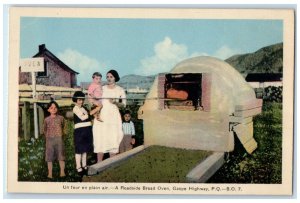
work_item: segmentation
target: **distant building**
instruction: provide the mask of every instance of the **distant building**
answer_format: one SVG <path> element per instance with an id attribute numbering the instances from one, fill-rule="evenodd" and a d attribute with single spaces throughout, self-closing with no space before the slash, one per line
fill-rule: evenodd
<path id="1" fill-rule="evenodd" d="M 88 88 L 91 83 L 92 82 L 81 82 L 80 84 L 80 88 L 84 91 L 89 89 Z"/>
<path id="2" fill-rule="evenodd" d="M 282 86 L 282 73 L 250 73 L 246 76 L 245 80 L 254 88 L 264 88 L 270 86 L 275 86 L 277 87 Z"/>
<path id="3" fill-rule="evenodd" d="M 45 44 L 41 44 L 43 45 L 39 45 L 39 52 L 32 57 L 43 57 L 44 59 L 44 72 L 37 72 L 36 75 L 36 84 L 44 85 L 49 86 L 68 87 L 72 88 L 77 86 L 77 74 L 79 74 L 64 63 L 46 48 Z M 19 84 L 31 84 L 31 73 L 23 72 L 19 72 Z"/>
<path id="4" fill-rule="evenodd" d="M 133 93 L 140 94 L 138 93 L 143 94 L 147 93 L 150 91 L 148 89 L 144 89 L 139 87 L 134 87 L 136 88 L 129 88 L 125 90 L 129 93 Z"/>

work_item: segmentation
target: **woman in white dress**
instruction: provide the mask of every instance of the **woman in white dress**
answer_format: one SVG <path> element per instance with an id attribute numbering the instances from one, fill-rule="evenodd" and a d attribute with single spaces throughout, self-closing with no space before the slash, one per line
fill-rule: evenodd
<path id="1" fill-rule="evenodd" d="M 123 137 L 122 126 L 122 121 L 121 116 L 119 111 L 119 107 L 126 107 L 126 95 L 124 89 L 115 83 L 120 80 L 118 73 L 114 70 L 108 71 L 106 76 L 107 80 L 107 85 L 104 85 L 103 88 L 102 102 L 103 106 L 100 117 L 101 117 L 102 122 L 97 120 L 97 118 L 94 119 L 93 129 L 94 151 L 97 155 L 97 161 L 99 162 L 103 160 L 104 153 L 109 153 L 111 158 L 114 155 L 119 152 L 119 146 L 121 141 Z"/>

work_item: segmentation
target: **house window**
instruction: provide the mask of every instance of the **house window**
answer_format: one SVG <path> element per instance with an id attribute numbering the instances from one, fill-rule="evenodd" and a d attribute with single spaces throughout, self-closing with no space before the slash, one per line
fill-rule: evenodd
<path id="1" fill-rule="evenodd" d="M 44 61 L 44 72 L 37 72 L 37 76 L 40 77 L 47 77 L 48 75 L 48 64 L 49 62 L 48 61 Z"/>

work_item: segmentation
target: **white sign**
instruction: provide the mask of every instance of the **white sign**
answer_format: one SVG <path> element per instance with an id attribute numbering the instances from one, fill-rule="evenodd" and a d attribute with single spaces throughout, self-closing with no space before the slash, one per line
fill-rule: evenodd
<path id="1" fill-rule="evenodd" d="M 42 57 L 37 57 L 35 58 L 28 58 L 20 59 L 21 72 L 44 72 L 44 58 Z"/>

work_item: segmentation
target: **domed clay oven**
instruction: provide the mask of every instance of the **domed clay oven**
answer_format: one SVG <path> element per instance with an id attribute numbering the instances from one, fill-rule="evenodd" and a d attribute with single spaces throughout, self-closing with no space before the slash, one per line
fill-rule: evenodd
<path id="1" fill-rule="evenodd" d="M 126 152 L 118 155 L 89 167 L 89 175 L 95 174 L 132 157 L 134 159 L 135 155 L 143 151 L 147 151 L 148 147 L 152 145 L 164 146 L 174 148 L 193 149 L 213 152 L 210 156 L 202 160 L 199 160 L 199 164 L 190 170 L 186 176 L 186 182 L 205 182 L 224 164 L 224 152 L 228 152 L 234 150 L 234 133 L 238 137 L 248 153 L 252 153 L 257 148 L 257 144 L 253 137 L 253 125 L 252 118 L 261 112 L 262 100 L 256 99 L 254 90 L 250 87 L 242 76 L 232 67 L 224 61 L 210 57 L 195 57 L 181 62 L 174 67 L 170 73 L 159 74 L 156 78 L 146 98 L 144 105 L 140 107 L 138 114 L 139 119 L 143 119 L 144 127 L 144 144 Z M 150 163 L 155 166 L 147 169 L 149 170 L 155 168 L 156 163 Z M 160 177 L 154 177 L 155 180 Z M 143 173 L 147 173 L 146 169 Z"/>
<path id="2" fill-rule="evenodd" d="M 262 100 L 256 99 L 255 92 L 247 83 L 240 73 L 227 63 L 221 60 L 211 57 L 197 57 L 185 60 L 176 65 L 169 73 L 159 74 L 156 78 L 147 96 L 144 104 L 139 110 L 139 118 L 144 120 L 144 146 L 155 145 L 191 149 L 197 149 L 222 152 L 232 151 L 234 148 L 234 134 L 235 132 L 248 153 L 252 153 L 257 147 L 257 143 L 253 138 L 253 125 L 252 118 L 261 112 Z"/>

